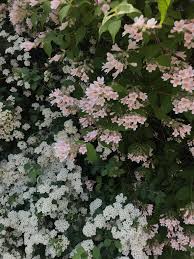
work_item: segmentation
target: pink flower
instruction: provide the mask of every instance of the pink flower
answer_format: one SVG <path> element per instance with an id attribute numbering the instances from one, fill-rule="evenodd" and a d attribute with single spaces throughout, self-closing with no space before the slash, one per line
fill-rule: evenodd
<path id="1" fill-rule="evenodd" d="M 49 63 L 56 62 L 58 62 L 61 58 L 62 55 L 60 54 L 56 54 L 56 55 L 51 58 L 50 57 Z"/>
<path id="2" fill-rule="evenodd" d="M 24 51 L 29 51 L 33 48 L 36 47 L 35 43 L 33 42 L 27 41 L 20 44 L 21 49 L 24 49 Z"/>
<path id="3" fill-rule="evenodd" d="M 52 0 L 51 3 L 51 9 L 55 9 L 54 10 L 58 8 L 61 2 L 60 0 Z"/>
<path id="4" fill-rule="evenodd" d="M 174 23 L 173 32 L 175 31 L 176 32 L 182 32 L 184 29 L 185 24 L 184 20 L 179 20 L 181 21 L 177 21 Z"/>
<path id="5" fill-rule="evenodd" d="M 117 144 L 121 141 L 122 137 L 120 133 L 118 132 L 111 131 L 107 130 L 105 130 L 100 136 L 100 140 L 105 142 L 107 144 Z"/>
<path id="6" fill-rule="evenodd" d="M 147 64 L 146 69 L 148 72 L 151 72 L 156 70 L 157 66 L 156 64 Z"/>
<path id="7" fill-rule="evenodd" d="M 98 134 L 98 130 L 94 130 L 88 133 L 84 136 L 84 140 L 87 142 L 94 141 L 96 138 Z"/>
<path id="8" fill-rule="evenodd" d="M 155 18 L 152 18 L 148 20 L 146 26 L 147 29 L 152 29 L 156 28 L 157 20 L 156 22 Z"/>
<path id="9" fill-rule="evenodd" d="M 111 7 L 107 4 L 103 4 L 101 8 L 101 10 L 104 14 L 107 13 L 110 8 Z"/>
<path id="10" fill-rule="evenodd" d="M 186 137 L 187 134 L 188 136 L 191 132 L 192 127 L 189 125 L 185 125 L 183 124 L 181 125 L 174 129 L 174 130 L 172 134 L 175 138 L 176 137 L 180 136 L 182 139 Z"/>
<path id="11" fill-rule="evenodd" d="M 138 109 L 144 106 L 141 102 L 141 101 L 145 101 L 147 99 L 147 95 L 145 93 L 141 92 L 130 92 L 127 96 L 121 99 L 121 103 L 127 105 L 129 110 L 131 111 L 132 110 Z"/>
<path id="12" fill-rule="evenodd" d="M 136 27 L 141 28 L 139 29 L 143 28 L 143 27 L 145 23 L 145 19 L 142 14 L 141 16 L 137 17 L 134 18 L 134 21 L 133 26 Z"/>
<path id="13" fill-rule="evenodd" d="M 112 122 L 115 123 L 116 123 L 120 126 L 124 126 L 126 130 L 127 129 L 133 129 L 135 132 L 136 128 L 137 130 L 138 124 L 144 124 L 146 120 L 146 117 L 142 116 L 138 114 L 134 114 L 130 115 L 125 115 L 119 118 L 116 117 L 112 118 Z"/>
<path id="14" fill-rule="evenodd" d="M 81 145 L 79 148 L 79 153 L 82 154 L 82 155 L 87 153 L 87 150 L 86 145 Z"/>
<path id="15" fill-rule="evenodd" d="M 62 140 L 58 140 L 55 144 L 54 148 L 56 156 L 57 157 L 58 157 L 61 162 L 62 162 L 68 158 L 70 154 L 71 149 L 70 144 L 69 144 Z"/>
<path id="16" fill-rule="evenodd" d="M 109 73 L 109 72 L 114 69 L 117 71 L 112 74 L 114 79 L 122 72 L 124 68 L 124 64 L 123 64 L 114 58 L 114 57 L 111 53 L 107 53 L 107 62 L 103 65 L 102 70 L 106 71 L 105 72 L 105 73 Z"/>

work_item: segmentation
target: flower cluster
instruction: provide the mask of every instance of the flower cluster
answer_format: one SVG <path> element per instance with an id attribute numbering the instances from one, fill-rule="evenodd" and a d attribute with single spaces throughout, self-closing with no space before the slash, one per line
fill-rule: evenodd
<path id="1" fill-rule="evenodd" d="M 193 234 L 194 214 L 192 188 L 193 190 L 194 124 L 194 72 L 193 63 L 194 35 L 193 4 L 191 0 L 166 1 L 164 6 L 162 1 L 128 1 L 106 0 L 90 1 L 66 0 L 2 0 L 0 6 L 0 193 L 0 255 L 3 259 L 78 258 L 136 259 L 161 258 L 191 258 L 194 253 L 194 238 Z"/>

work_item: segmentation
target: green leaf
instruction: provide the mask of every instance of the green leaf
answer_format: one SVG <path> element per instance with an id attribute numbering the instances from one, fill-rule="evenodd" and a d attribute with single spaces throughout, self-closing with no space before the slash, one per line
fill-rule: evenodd
<path id="1" fill-rule="evenodd" d="M 141 12 L 137 9 L 133 7 L 134 6 L 125 2 L 119 4 L 108 12 L 104 17 L 101 25 L 99 29 L 99 35 L 100 37 L 102 33 L 106 31 L 109 31 L 109 26 L 111 23 L 111 19 L 116 17 L 125 15 L 125 14 L 132 18 L 141 14 Z M 119 23 L 118 25 L 117 23 L 117 29 L 118 27 Z M 119 27 L 120 29 L 120 26 Z"/>
<path id="2" fill-rule="evenodd" d="M 86 33 L 86 31 L 85 27 L 81 26 L 83 27 L 81 27 L 75 32 L 76 44 L 78 44 L 84 37 Z"/>
<path id="3" fill-rule="evenodd" d="M 94 247 L 93 252 L 93 258 L 96 259 L 101 259 L 100 249 L 98 247 Z"/>
<path id="4" fill-rule="evenodd" d="M 166 114 L 168 113 L 172 110 L 173 106 L 172 108 L 172 103 L 171 96 L 166 95 L 162 95 L 160 98 L 161 102 L 161 108 L 160 106 L 161 111 L 165 113 Z"/>
<path id="5" fill-rule="evenodd" d="M 69 5 L 67 5 L 63 7 L 59 12 L 59 18 L 61 22 L 62 22 L 64 18 L 68 15 L 69 10 L 71 6 Z"/>
<path id="6" fill-rule="evenodd" d="M 36 183 L 37 179 L 37 178 L 41 173 L 42 172 L 41 169 L 40 165 L 36 164 L 30 164 L 28 163 L 24 165 L 24 168 L 30 179 L 30 180 L 33 184 Z"/>
<path id="7" fill-rule="evenodd" d="M 133 7 L 133 5 L 126 3 L 122 3 L 120 4 L 113 9 L 113 10 L 115 13 L 115 15 L 122 15 L 126 14 L 130 17 L 134 18 L 136 16 L 140 14 L 140 11 L 137 9 Z"/>
<path id="8" fill-rule="evenodd" d="M 104 241 L 104 245 L 105 247 L 109 247 L 111 244 L 112 243 L 111 239 L 105 239 Z"/>
<path id="9" fill-rule="evenodd" d="M 43 48 L 47 55 L 50 57 L 52 53 L 52 45 L 50 40 L 47 40 L 43 41 Z"/>
<path id="10" fill-rule="evenodd" d="M 182 186 L 184 187 L 180 188 L 176 194 L 176 199 L 180 201 L 185 201 L 189 200 L 191 192 L 190 191 L 190 186 Z"/>
<path id="11" fill-rule="evenodd" d="M 98 160 L 98 157 L 96 151 L 94 147 L 91 143 L 87 143 L 86 145 L 87 151 L 87 157 L 90 162 L 94 162 Z"/>
<path id="12" fill-rule="evenodd" d="M 171 0 L 157 0 L 158 4 L 158 8 L 160 12 L 161 17 L 160 24 L 162 25 L 166 17 L 166 16 L 169 6 L 171 2 Z"/>
<path id="13" fill-rule="evenodd" d="M 108 27 L 108 31 L 109 31 L 112 37 L 113 42 L 115 42 L 115 39 L 116 35 L 118 32 L 121 26 L 121 20 L 117 20 L 112 22 L 111 22 Z"/>
<path id="14" fill-rule="evenodd" d="M 157 56 L 156 61 L 157 61 L 159 65 L 169 67 L 171 64 L 171 57 L 167 55 L 162 55 L 158 57 Z"/>

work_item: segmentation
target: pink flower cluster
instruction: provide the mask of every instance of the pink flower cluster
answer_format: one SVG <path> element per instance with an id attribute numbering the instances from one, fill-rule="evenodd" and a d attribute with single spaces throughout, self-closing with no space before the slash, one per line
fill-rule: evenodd
<path id="1" fill-rule="evenodd" d="M 142 116 L 138 114 L 129 114 L 125 115 L 119 118 L 117 117 L 112 118 L 112 122 L 115 123 L 117 123 L 120 127 L 121 125 L 125 127 L 125 129 L 133 129 L 135 132 L 136 128 L 137 130 L 138 124 L 144 124 L 146 120 L 146 117 Z"/>
<path id="2" fill-rule="evenodd" d="M 190 113 L 194 114 L 194 99 L 190 98 L 183 97 L 180 99 L 175 99 L 173 102 L 173 106 L 174 106 L 173 110 L 174 110 L 176 114 L 186 112 L 192 112 Z"/>
<path id="3" fill-rule="evenodd" d="M 59 89 L 55 89 L 49 96 L 50 100 L 51 98 L 51 103 L 52 105 L 56 104 L 58 108 L 62 111 L 64 116 L 67 116 L 71 114 L 75 114 L 77 110 L 76 111 L 76 107 L 75 109 L 77 103 L 75 98 L 71 97 L 72 96 L 64 95 Z"/>
<path id="4" fill-rule="evenodd" d="M 176 219 L 161 218 L 160 221 L 161 226 L 163 226 L 167 228 L 167 236 L 170 241 L 170 244 L 173 249 L 183 251 L 187 251 L 186 246 L 189 245 L 190 241 L 190 238 L 186 235 L 183 233 L 183 229 L 180 225 L 180 222 Z"/>
<path id="5" fill-rule="evenodd" d="M 36 47 L 36 44 L 34 42 L 28 41 L 26 41 L 20 44 L 21 49 L 24 49 L 24 51 L 30 51 L 31 49 Z"/>
<path id="6" fill-rule="evenodd" d="M 83 98 L 80 102 L 79 107 L 80 105 L 81 110 L 87 113 L 95 118 L 102 118 L 106 116 L 107 114 L 105 107 L 106 101 L 115 100 L 119 99 L 118 98 L 118 94 L 110 87 L 105 85 L 104 82 L 104 78 L 102 78 L 98 77 L 97 80 L 92 83 L 86 90 L 86 98 Z"/>
<path id="7" fill-rule="evenodd" d="M 194 68 L 193 70 L 192 66 L 188 66 L 188 67 L 182 70 L 180 70 L 174 73 L 170 76 L 171 80 L 170 81 L 173 86 L 174 87 L 181 86 L 182 89 L 187 91 L 191 93 L 194 89 Z"/>
<path id="8" fill-rule="evenodd" d="M 62 162 L 67 159 L 69 158 L 71 151 L 71 147 L 69 143 L 67 143 L 63 140 L 58 140 L 55 144 L 54 148 L 56 157 L 58 157 L 61 162 Z"/>
<path id="9" fill-rule="evenodd" d="M 151 73 L 151 72 L 156 70 L 158 66 L 156 65 L 158 64 L 149 63 L 147 64 L 146 65 L 146 70 Z"/>
<path id="10" fill-rule="evenodd" d="M 194 225 L 194 210 L 191 210 L 187 209 L 184 214 L 183 217 L 185 225 L 186 224 Z"/>
<path id="11" fill-rule="evenodd" d="M 176 21 L 172 30 L 170 31 L 173 33 L 177 32 L 178 33 L 183 32 L 184 34 L 184 46 L 189 49 L 192 48 L 194 48 L 194 19 L 190 20 L 184 20 Z"/>
<path id="12" fill-rule="evenodd" d="M 129 159 L 134 162 L 138 163 L 142 162 L 146 162 L 148 158 L 148 156 L 144 154 L 138 154 L 128 153 L 128 159 Z"/>
<path id="13" fill-rule="evenodd" d="M 75 76 L 81 79 L 81 81 L 86 82 L 88 82 L 89 78 L 85 71 L 85 70 L 83 66 L 79 66 L 81 67 L 73 68 L 70 70 L 70 74 L 73 76 Z"/>
<path id="14" fill-rule="evenodd" d="M 138 43 L 138 42 L 143 40 L 143 31 L 153 29 L 158 28 L 157 22 L 154 18 L 148 19 L 144 18 L 142 14 L 140 17 L 136 17 L 133 24 L 126 24 L 124 25 L 124 29 L 123 36 L 126 36 L 124 35 L 129 34 L 130 44 L 132 39 L 132 42 Z M 130 47 L 129 48 L 130 50 Z"/>
<path id="15" fill-rule="evenodd" d="M 85 143 L 86 142 L 90 142 L 96 140 L 96 139 L 98 135 L 98 130 L 94 130 L 89 132 L 84 136 Z"/>
<path id="16" fill-rule="evenodd" d="M 103 141 L 107 144 L 117 144 L 121 141 L 122 137 L 122 135 L 118 132 L 107 130 L 105 130 L 100 136 L 100 140 Z"/>
<path id="17" fill-rule="evenodd" d="M 142 92 L 130 92 L 127 96 L 121 99 L 121 103 L 127 105 L 129 110 L 131 111 L 132 110 L 138 109 L 144 106 L 141 102 L 141 101 L 145 101 L 147 98 L 147 94 L 146 94 Z"/>
<path id="18" fill-rule="evenodd" d="M 114 55 L 108 52 L 107 55 L 107 62 L 102 66 L 102 70 L 106 71 L 105 72 L 105 73 L 109 73 L 112 69 L 116 70 L 112 75 L 114 79 L 124 70 L 124 64 L 119 61 L 115 59 Z"/>
<path id="19" fill-rule="evenodd" d="M 146 248 L 146 254 L 149 256 L 154 255 L 152 256 L 157 256 L 162 255 L 163 251 L 163 249 L 165 245 L 164 243 L 158 243 L 154 242 L 156 243 L 150 245 L 147 247 Z"/>
<path id="20" fill-rule="evenodd" d="M 182 139 L 186 137 L 187 134 L 188 136 L 191 132 L 192 127 L 190 125 L 186 125 L 182 124 L 178 126 L 179 127 L 174 128 L 174 130 L 172 134 L 175 138 L 176 137 L 180 136 Z"/>

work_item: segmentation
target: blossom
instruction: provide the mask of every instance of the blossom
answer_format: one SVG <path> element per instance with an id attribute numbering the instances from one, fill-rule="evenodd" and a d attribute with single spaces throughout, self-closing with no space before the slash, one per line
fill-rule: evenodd
<path id="1" fill-rule="evenodd" d="M 71 148 L 69 143 L 64 143 L 66 142 L 62 140 L 58 140 L 55 144 L 54 148 L 56 156 L 58 157 L 60 161 L 63 161 L 67 159 L 70 155 Z"/>
<path id="2" fill-rule="evenodd" d="M 133 129 L 135 132 L 136 128 L 137 130 L 138 124 L 144 124 L 146 120 L 146 117 L 136 114 L 133 114 L 129 115 L 125 115 L 119 118 L 115 117 L 112 120 L 112 122 L 117 123 L 120 127 L 121 125 L 125 127 L 125 129 Z"/>
<path id="3" fill-rule="evenodd" d="M 60 0 L 52 0 L 51 3 L 51 9 L 57 9 L 59 6 L 61 2 Z"/>
<path id="4" fill-rule="evenodd" d="M 186 125 L 182 124 L 177 127 L 175 126 L 174 130 L 172 134 L 174 137 L 180 136 L 182 139 L 186 137 L 187 134 L 188 136 L 191 132 L 191 128 L 192 129 L 191 125 Z"/>
<path id="5" fill-rule="evenodd" d="M 21 49 L 24 49 L 26 51 L 30 51 L 31 49 L 36 47 L 35 43 L 34 42 L 26 41 L 22 43 L 21 43 L 20 47 L 21 45 Z"/>
<path id="6" fill-rule="evenodd" d="M 109 73 L 113 69 L 117 71 L 112 74 L 114 79 L 124 70 L 124 64 L 123 64 L 119 61 L 114 58 L 113 54 L 112 54 L 108 52 L 107 55 L 107 62 L 103 65 L 102 70 L 106 71 L 105 72 L 105 73 Z"/>

